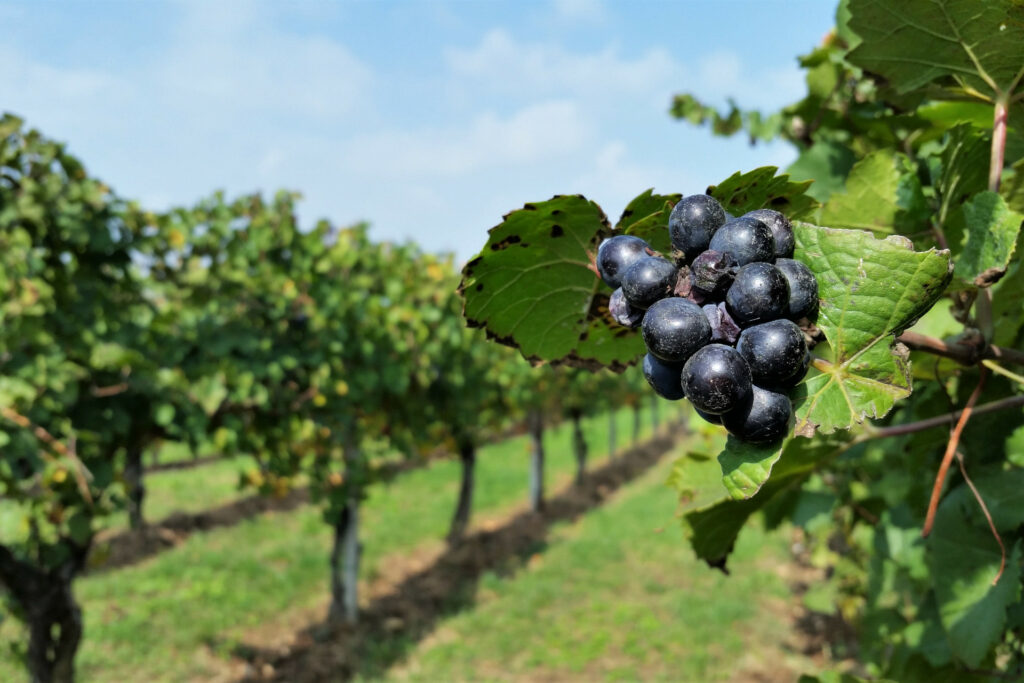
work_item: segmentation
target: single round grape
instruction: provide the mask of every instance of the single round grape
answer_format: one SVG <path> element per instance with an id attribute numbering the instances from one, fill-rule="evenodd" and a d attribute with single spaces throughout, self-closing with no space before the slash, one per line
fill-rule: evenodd
<path id="1" fill-rule="evenodd" d="M 789 286 L 790 293 L 787 317 L 794 320 L 812 316 L 816 312 L 819 302 L 818 282 L 812 271 L 803 263 L 797 260 L 786 258 L 781 258 L 776 260 L 775 264 L 785 277 Z"/>
<path id="2" fill-rule="evenodd" d="M 712 333 L 712 342 L 734 345 L 739 337 L 741 329 L 728 313 L 725 303 L 721 302 L 717 304 L 707 304 L 702 307 L 711 327 Z"/>
<path id="3" fill-rule="evenodd" d="M 696 257 L 693 261 L 690 268 L 690 278 L 693 286 L 708 293 L 713 294 L 724 292 L 731 283 L 738 268 L 736 260 L 729 254 L 712 250 L 706 250 Z"/>
<path id="4" fill-rule="evenodd" d="M 788 387 L 795 377 L 806 370 L 805 363 L 808 359 L 808 351 L 803 333 L 795 323 L 786 319 L 779 319 L 747 328 L 740 334 L 736 349 L 748 364 L 754 383 L 764 387 Z"/>
<path id="5" fill-rule="evenodd" d="M 686 396 L 697 409 L 712 414 L 722 414 L 738 407 L 751 391 L 751 377 L 750 370 L 740 354 L 734 348 L 720 344 L 709 344 L 695 352 L 685 364 L 682 373 L 682 383 Z"/>
<path id="6" fill-rule="evenodd" d="M 614 291 L 610 297 L 608 306 L 610 315 L 619 324 L 628 328 L 634 328 L 639 327 L 642 322 L 644 315 L 644 311 L 632 307 L 626 299 L 621 287 Z"/>
<path id="7" fill-rule="evenodd" d="M 645 256 L 628 267 L 622 276 L 622 288 L 626 299 L 634 308 L 646 309 L 657 301 L 670 295 L 675 287 L 678 271 L 674 264 L 664 258 Z"/>
<path id="8" fill-rule="evenodd" d="M 598 249 L 597 262 L 598 270 L 603 281 L 610 287 L 614 289 L 621 286 L 621 278 L 626 269 L 641 258 L 647 256 L 647 251 L 650 247 L 646 241 L 638 237 L 629 235 L 617 235 L 602 241 Z"/>
<path id="9" fill-rule="evenodd" d="M 734 320 L 743 327 L 747 327 L 783 317 L 788 311 L 789 291 L 787 282 L 781 271 L 770 263 L 750 263 L 739 270 L 733 283 L 727 292 L 726 299 L 728 310 Z"/>
<path id="10" fill-rule="evenodd" d="M 773 442 L 785 436 L 789 430 L 789 424 L 792 413 L 792 404 L 786 395 L 754 385 L 747 400 L 737 408 L 722 415 L 722 423 L 730 433 L 743 441 L 754 443 L 766 443 Z"/>
<path id="11" fill-rule="evenodd" d="M 672 363 L 683 363 L 696 351 L 711 340 L 711 328 L 701 308 L 688 300 L 678 297 L 659 300 L 649 308 L 642 323 L 642 336 L 649 352 L 661 360 Z"/>
<path id="12" fill-rule="evenodd" d="M 669 218 L 669 231 L 672 244 L 674 248 L 684 253 L 687 262 L 706 249 L 713 235 L 726 221 L 726 213 L 720 204 L 710 195 L 692 195 L 683 198 L 674 206 Z"/>
<path id="13" fill-rule="evenodd" d="M 776 258 L 790 258 L 793 254 L 795 246 L 795 237 L 790 220 L 780 212 L 769 209 L 758 209 L 744 214 L 759 220 L 768 226 L 773 233 Z"/>
<path id="14" fill-rule="evenodd" d="M 709 248 L 715 251 L 726 253 L 733 257 L 740 266 L 755 262 L 772 262 L 775 257 L 775 242 L 770 228 L 758 219 L 747 216 L 742 216 L 726 223 L 716 231 L 710 241 Z"/>
<path id="15" fill-rule="evenodd" d="M 658 395 L 669 400 L 679 400 L 685 397 L 681 381 L 682 364 L 664 362 L 648 352 L 643 359 L 642 368 L 645 379 Z"/>

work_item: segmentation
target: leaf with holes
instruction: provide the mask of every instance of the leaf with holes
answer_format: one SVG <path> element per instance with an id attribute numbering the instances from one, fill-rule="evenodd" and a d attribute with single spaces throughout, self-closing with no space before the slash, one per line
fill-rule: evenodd
<path id="1" fill-rule="evenodd" d="M 1024 6 L 1018 0 L 903 0 L 897 3 L 886 0 L 850 0 L 848 7 L 851 17 L 848 25 L 863 41 L 848 56 L 852 63 L 888 79 L 898 92 L 907 93 L 939 79 L 949 79 L 981 93 L 1008 96 L 1020 85 L 1021 66 L 1024 62 Z"/>
<path id="2" fill-rule="evenodd" d="M 896 401 L 911 392 L 908 354 L 903 346 L 893 346 L 894 336 L 910 326 L 935 303 L 952 277 L 948 250 L 915 252 L 907 239 L 893 235 L 881 241 L 866 231 L 831 229 L 798 222 L 794 226 L 797 244 L 795 257 L 808 265 L 819 281 L 820 312 L 816 323 L 830 343 L 832 362 L 818 360 L 815 367 L 822 372 L 805 380 L 796 408 L 797 433 L 809 436 L 816 430 L 827 433 L 885 415 Z"/>
<path id="3" fill-rule="evenodd" d="M 673 207 L 682 198 L 680 194 L 666 195 L 655 194 L 649 189 L 631 201 L 624 211 L 616 227 L 616 231 L 637 236 L 643 239 L 655 250 L 667 255 L 672 250 L 668 229 L 668 220 Z"/>
<path id="4" fill-rule="evenodd" d="M 488 335 L 505 344 L 519 348 L 524 357 L 535 360 L 556 361 L 583 367 L 605 366 L 621 371 L 643 354 L 643 343 L 637 331 L 616 325 L 606 308 L 610 291 L 596 275 L 593 262 L 600 242 L 612 233 L 605 216 L 598 204 L 578 196 L 558 196 L 509 213 L 501 224 L 492 229 L 484 249 L 464 267 L 460 288 L 465 300 L 464 314 L 469 325 L 486 328 Z"/>
<path id="5" fill-rule="evenodd" d="M 806 217 L 819 205 L 807 192 L 812 182 L 808 180 L 797 182 L 791 181 L 787 174 L 777 174 L 777 167 L 765 166 L 746 173 L 737 172 L 724 181 L 707 189 L 707 193 L 715 197 L 729 213 L 737 216 L 756 209 L 765 208 L 777 210 L 792 219 Z"/>

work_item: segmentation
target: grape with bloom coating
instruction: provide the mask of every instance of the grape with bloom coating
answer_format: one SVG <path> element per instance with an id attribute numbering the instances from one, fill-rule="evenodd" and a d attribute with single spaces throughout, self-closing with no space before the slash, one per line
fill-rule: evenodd
<path id="1" fill-rule="evenodd" d="M 686 396 L 694 406 L 704 412 L 712 414 L 723 414 L 740 406 L 750 393 L 752 384 L 750 370 L 742 357 L 734 348 L 721 344 L 709 344 L 695 352 L 683 367 L 682 382 Z"/>
<path id="2" fill-rule="evenodd" d="M 707 249 L 710 241 L 715 233 L 726 221 L 726 214 L 721 205 L 711 196 L 702 194 L 683 197 L 673 208 L 668 221 L 671 242 L 674 248 L 684 253 L 686 262 L 690 261 L 701 252 Z"/>
<path id="3" fill-rule="evenodd" d="M 716 231 L 710 242 L 709 249 L 729 254 L 741 266 L 755 262 L 769 262 L 774 260 L 775 242 L 770 228 L 758 219 L 747 216 L 742 216 L 726 223 Z"/>
<path id="4" fill-rule="evenodd" d="M 642 368 L 645 379 L 658 395 L 669 400 L 679 400 L 685 397 L 681 381 L 682 364 L 664 362 L 648 352 L 643 359 Z"/>
<path id="5" fill-rule="evenodd" d="M 642 326 L 643 339 L 650 353 L 664 361 L 678 363 L 685 362 L 691 355 L 710 341 L 711 329 L 707 319 L 699 306 L 683 298 L 673 297 L 658 301 L 647 311 Z"/>
<path id="6" fill-rule="evenodd" d="M 722 423 L 731 434 L 744 441 L 752 443 L 764 443 L 773 442 L 785 436 L 789 430 L 789 421 L 792 415 L 792 406 L 789 398 L 784 394 L 753 385 L 752 390 L 747 400 L 739 407 L 722 415 Z"/>
<path id="7" fill-rule="evenodd" d="M 597 266 L 600 275 L 604 282 L 614 289 L 620 287 L 622 275 L 635 262 L 648 255 L 649 246 L 647 242 L 641 238 L 629 235 L 617 235 L 602 241 L 598 249 Z"/>
<path id="8" fill-rule="evenodd" d="M 640 309 L 646 309 L 657 301 L 670 295 L 675 287 L 678 272 L 674 264 L 665 259 L 656 257 L 643 257 L 631 265 L 622 276 L 622 287 L 626 300 L 634 307 Z"/>
<path id="9" fill-rule="evenodd" d="M 788 311 L 789 293 L 788 284 L 782 273 L 772 264 L 759 262 L 746 265 L 740 269 L 726 296 L 727 307 L 733 319 L 743 327 L 765 322 L 783 317 Z"/>
<path id="10" fill-rule="evenodd" d="M 795 248 L 795 236 L 790 221 L 780 212 L 769 209 L 758 209 L 744 214 L 759 220 L 767 225 L 773 234 L 776 258 L 788 258 L 792 256 Z"/>
<path id="11" fill-rule="evenodd" d="M 803 263 L 793 259 L 781 258 L 776 260 L 775 265 L 785 277 L 789 286 L 788 315 L 790 319 L 797 320 L 814 315 L 818 307 L 818 283 L 816 278 L 809 268 Z"/>
<path id="12" fill-rule="evenodd" d="M 803 374 L 808 358 L 808 351 L 803 333 L 795 323 L 786 319 L 780 319 L 746 328 L 740 335 L 736 349 L 748 364 L 754 383 L 764 387 L 788 387 L 796 376 Z"/>

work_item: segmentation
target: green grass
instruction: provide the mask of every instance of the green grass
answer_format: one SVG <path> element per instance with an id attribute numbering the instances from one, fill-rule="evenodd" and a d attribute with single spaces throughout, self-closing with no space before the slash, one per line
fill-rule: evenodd
<path id="1" fill-rule="evenodd" d="M 793 599 L 783 580 L 769 567 L 786 562 L 785 537 L 779 534 L 767 535 L 755 528 L 742 534 L 731 563 L 734 575 L 728 578 L 695 559 L 673 514 L 678 500 L 663 485 L 669 466 L 666 462 L 626 488 L 614 500 L 574 523 L 556 527 L 546 551 L 529 562 L 527 568 L 512 576 L 485 575 L 478 586 L 476 607 L 445 621 L 386 676 L 390 680 L 439 681 L 492 680 L 662 680 L 680 681 L 749 680 L 754 672 L 767 673 L 765 680 L 790 680 L 814 666 L 796 657 L 787 663 L 780 644 L 791 628 L 772 613 L 771 604 Z"/>
<path id="2" fill-rule="evenodd" d="M 279 617 L 281 613 L 322 605 L 327 592 L 327 557 L 330 535 L 316 507 L 308 506 L 293 512 L 261 516 L 232 527 L 193 535 L 180 546 L 137 565 L 81 579 L 75 589 L 84 611 L 86 633 L 77 663 L 80 680 L 174 680 L 209 677 L 214 671 L 207 645 L 224 654 L 249 629 Z M 363 577 L 368 579 L 379 573 L 383 559 L 440 541 L 447 530 L 458 486 L 458 464 L 453 461 L 440 461 L 429 467 L 404 474 L 389 485 L 373 487 L 363 510 Z M 492 514 L 525 501 L 529 444 L 524 436 L 482 448 L 477 473 L 476 514 Z M 547 434 L 549 491 L 568 480 L 573 469 L 569 425 L 562 425 Z M 586 433 L 596 463 L 607 447 L 607 422 L 603 417 L 586 421 Z M 180 472 L 184 498 L 194 501 L 188 485 L 204 488 L 210 466 Z M 0 680 L 23 681 L 23 676 L 5 650 L 0 650 Z M 632 431 L 632 411 L 624 410 L 618 414 L 620 448 L 628 444 Z M 226 486 L 232 473 L 226 462 L 222 480 Z M 650 421 L 645 413 L 644 434 L 650 432 Z M 662 406 L 663 420 L 675 410 Z M 14 636 L 10 623 L 1 635 Z"/>

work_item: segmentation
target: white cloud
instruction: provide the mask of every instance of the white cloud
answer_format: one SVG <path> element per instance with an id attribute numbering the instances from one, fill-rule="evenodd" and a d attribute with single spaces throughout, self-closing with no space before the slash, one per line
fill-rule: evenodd
<path id="1" fill-rule="evenodd" d="M 350 166 L 363 172 L 391 177 L 426 176 L 452 176 L 475 173 L 487 169 L 543 163 L 574 153 L 596 132 L 594 124 L 588 121 L 575 103 L 567 101 L 549 101 L 528 105 L 506 118 L 490 113 L 482 113 L 459 125 L 437 128 L 420 128 L 388 131 L 372 135 L 359 136 L 346 144 L 343 154 Z"/>
<path id="2" fill-rule="evenodd" d="M 612 46 L 590 53 L 571 53 L 556 45 L 518 42 L 504 30 L 496 29 L 486 33 L 477 46 L 469 48 L 451 47 L 445 50 L 445 59 L 453 76 L 465 87 L 478 88 L 482 87 L 501 92 L 510 92 L 522 97 L 554 94 L 583 96 L 610 99 L 621 96 L 655 92 L 670 92 L 682 75 L 682 67 L 664 49 L 653 48 L 634 58 L 623 57 Z"/>
<path id="3" fill-rule="evenodd" d="M 559 18 L 575 22 L 602 23 L 607 20 L 608 16 L 606 8 L 601 0 L 554 0 L 553 5 L 556 14 Z"/>
<path id="4" fill-rule="evenodd" d="M 800 98 L 805 92 L 804 77 L 795 60 L 790 67 L 759 68 L 744 63 L 734 51 L 720 50 L 702 57 L 697 64 L 697 85 L 693 92 L 698 98 L 708 102 L 724 102 L 729 97 L 745 108 L 777 108 Z"/>
<path id="5" fill-rule="evenodd" d="M 183 5 L 184 13 L 173 47 L 163 58 L 155 75 L 161 87 L 174 94 L 177 100 L 204 110 L 204 116 L 219 113 L 234 116 L 243 111 L 251 118 L 253 111 L 317 118 L 329 118 L 348 113 L 367 102 L 373 79 L 372 69 L 351 53 L 344 45 L 323 36 L 301 36 L 278 30 L 266 4 L 252 2 L 191 2 Z"/>

